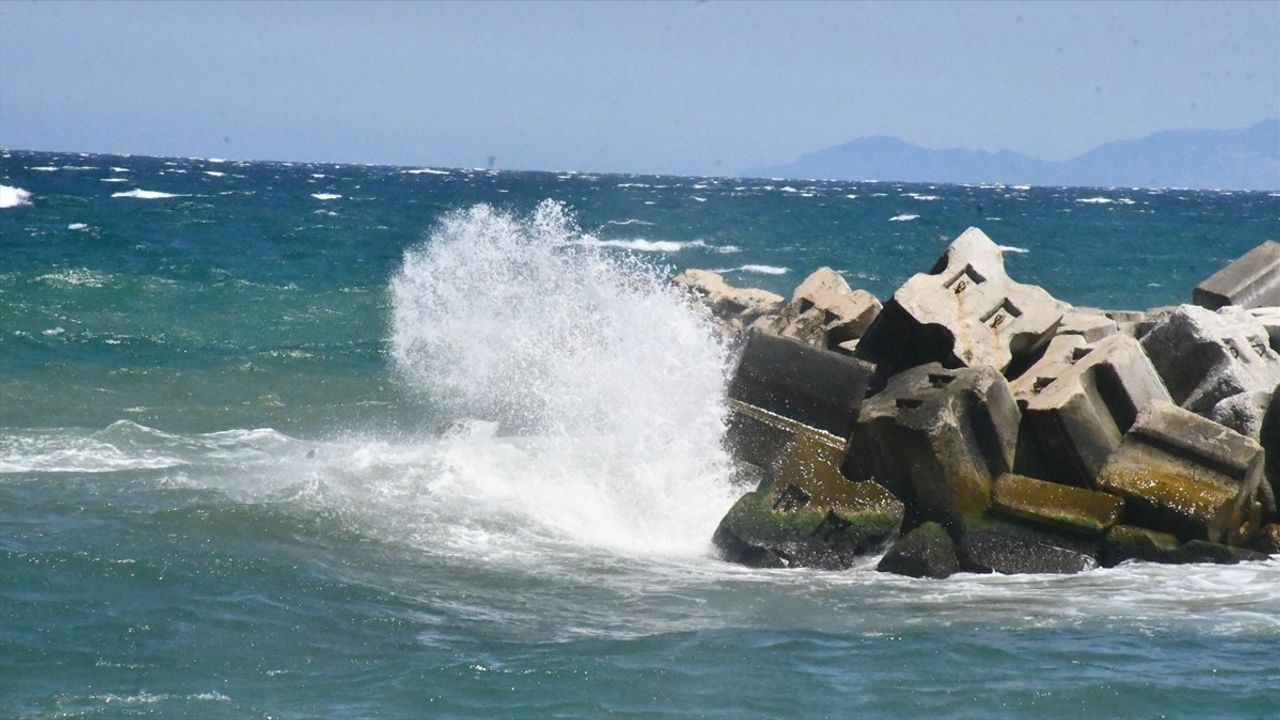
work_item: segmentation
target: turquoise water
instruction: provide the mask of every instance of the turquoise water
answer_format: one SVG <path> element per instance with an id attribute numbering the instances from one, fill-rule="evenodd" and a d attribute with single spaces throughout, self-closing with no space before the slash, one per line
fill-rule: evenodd
<path id="1" fill-rule="evenodd" d="M 763 571 L 730 566 L 710 556 L 709 534 L 741 487 L 718 447 L 726 353 L 665 279 L 679 267 L 724 268 L 732 281 L 785 291 L 822 263 L 882 297 L 931 261 L 962 228 L 976 224 L 1004 246 L 1011 273 L 1076 304 L 1137 308 L 1185 301 L 1196 280 L 1265 238 L 1280 236 L 1280 197 L 1261 193 L 943 186 L 458 171 L 7 152 L 0 155 L 0 184 L 30 192 L 27 202 L 0 209 L 0 717 L 383 718 L 416 717 L 1070 717 L 1271 718 L 1280 714 L 1280 560 L 1231 567 L 1133 565 L 1071 577 L 962 575 L 940 583 L 855 572 Z"/>

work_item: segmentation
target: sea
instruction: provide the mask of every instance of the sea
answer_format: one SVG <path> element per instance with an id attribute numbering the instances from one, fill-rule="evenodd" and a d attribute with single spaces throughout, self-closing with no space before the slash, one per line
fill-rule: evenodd
<path id="1" fill-rule="evenodd" d="M 721 445 L 732 350 L 715 336 L 709 318 L 669 282 L 682 267 L 717 269 L 731 282 L 785 293 L 824 264 L 885 300 L 912 274 L 928 270 L 952 238 L 975 225 L 1003 246 L 1010 275 L 1078 305 L 1130 310 L 1186 302 L 1196 282 L 1266 238 L 1280 237 L 1280 193 L 849 182 L 532 172 L 0 151 L 0 718 L 1257 718 L 1280 718 L 1280 558 L 1232 566 L 1132 564 L 1070 576 L 961 574 L 939 582 L 877 573 L 873 556 L 850 571 L 756 570 L 721 562 L 708 542 L 721 516 L 751 480 L 736 474 Z"/>

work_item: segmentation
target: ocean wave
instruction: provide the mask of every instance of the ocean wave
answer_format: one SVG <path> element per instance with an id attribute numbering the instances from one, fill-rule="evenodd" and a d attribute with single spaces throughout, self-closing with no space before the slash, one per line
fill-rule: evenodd
<path id="1" fill-rule="evenodd" d="M 190 195 L 169 193 L 165 192 L 140 189 L 136 189 L 128 191 L 113 193 L 110 197 L 117 198 L 156 199 L 165 199 L 181 197 L 187 197 Z"/>
<path id="2" fill-rule="evenodd" d="M 416 175 L 426 174 L 429 175 L 451 175 L 450 171 L 446 170 L 441 170 L 429 168 L 413 168 L 415 169 L 401 170 L 399 174 Z"/>
<path id="3" fill-rule="evenodd" d="M 1007 252 L 1019 254 L 1026 254 L 1030 252 L 1029 249 L 1017 246 L 1007 245 L 997 245 L 998 249 L 1004 252 Z"/>
<path id="4" fill-rule="evenodd" d="M 632 218 L 628 218 L 623 220 L 611 220 L 605 221 L 604 225 L 621 226 L 629 226 L 633 225 L 650 226 L 656 225 L 655 223 L 648 221 Z"/>
<path id="5" fill-rule="evenodd" d="M 758 264 L 745 264 L 740 266 L 735 267 L 714 269 L 713 272 L 721 273 L 740 272 L 773 275 L 781 275 L 790 272 L 790 268 L 779 266 L 774 266 Z"/>
<path id="6" fill-rule="evenodd" d="M 32 193 L 22 188 L 5 185 L 0 185 L 0 209 L 19 207 L 31 204 Z"/>
<path id="7" fill-rule="evenodd" d="M 78 222 L 68 224 L 66 229 L 72 231 L 81 231 L 88 230 L 89 226 L 87 224 Z"/>
<path id="8" fill-rule="evenodd" d="M 927 195 L 910 192 L 903 195 L 906 197 L 920 201 L 936 201 L 941 199 L 941 197 L 936 195 Z"/>
<path id="9" fill-rule="evenodd" d="M 912 221 L 917 219 L 921 216 L 917 214 L 910 214 L 904 213 L 889 218 L 888 222 L 901 222 Z"/>
<path id="10" fill-rule="evenodd" d="M 118 183 L 129 182 L 129 178 L 113 177 L 109 177 L 100 179 L 101 182 L 114 183 Z"/>
<path id="11" fill-rule="evenodd" d="M 700 249 L 720 253 L 728 253 L 737 252 L 741 250 L 735 246 L 713 246 L 701 240 L 683 241 L 651 240 L 642 238 L 622 239 L 602 239 L 585 234 L 570 241 L 574 245 L 602 248 L 611 248 L 650 253 L 658 252 L 665 253 L 675 253 L 690 249 Z"/>
<path id="12" fill-rule="evenodd" d="M 1085 204 L 1099 204 L 1097 205 L 1110 204 L 1134 205 L 1135 201 L 1129 198 L 1124 197 L 1115 199 L 1101 196 L 1094 196 L 1096 197 L 1079 198 L 1075 200 L 1076 203 Z"/>
<path id="13" fill-rule="evenodd" d="M 218 171 L 213 171 L 207 170 L 202 173 L 211 177 L 221 178 L 226 176 L 226 173 Z"/>
<path id="14" fill-rule="evenodd" d="M 317 200 L 326 201 L 341 199 L 343 196 L 339 194 L 329 193 L 312 193 L 311 197 Z"/>

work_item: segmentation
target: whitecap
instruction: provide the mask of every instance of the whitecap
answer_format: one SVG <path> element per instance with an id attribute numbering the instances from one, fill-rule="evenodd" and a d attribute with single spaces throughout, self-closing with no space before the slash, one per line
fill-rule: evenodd
<path id="1" fill-rule="evenodd" d="M 113 193 L 110 197 L 119 198 L 152 199 L 164 199 L 180 197 L 187 197 L 187 195 L 140 189 L 136 189 L 128 191 Z"/>
<path id="2" fill-rule="evenodd" d="M 112 177 L 99 179 L 101 182 L 114 183 L 119 183 L 128 182 L 128 178 Z"/>
<path id="3" fill-rule="evenodd" d="M 698 248 L 711 249 L 709 245 L 702 240 L 684 241 L 648 240 L 643 238 L 623 239 L 601 239 L 585 234 L 580 238 L 570 241 L 571 244 L 594 247 L 622 249 L 643 252 L 656 252 L 673 253 L 692 248 Z"/>
<path id="4" fill-rule="evenodd" d="M 1114 199 L 1101 196 L 1094 196 L 1096 197 L 1080 198 L 1074 201 L 1081 204 L 1113 204 L 1132 205 L 1136 202 L 1129 198 L 1122 198 Z"/>
<path id="5" fill-rule="evenodd" d="M 941 199 L 941 197 L 936 195 L 923 195 L 919 194 L 909 193 L 907 196 L 919 201 L 936 201 Z"/>
<path id="6" fill-rule="evenodd" d="M 856 199 L 860 196 L 857 194 L 847 194 L 843 197 L 853 200 L 854 199 Z"/>
<path id="7" fill-rule="evenodd" d="M 1019 191 L 1026 191 L 1030 190 L 1032 186 L 1028 185 L 1014 185 L 1010 188 Z"/>
<path id="8" fill-rule="evenodd" d="M 713 272 L 721 273 L 738 272 L 772 275 L 781 275 L 790 272 L 790 268 L 786 267 L 757 264 L 745 264 L 735 267 L 714 269 Z"/>
<path id="9" fill-rule="evenodd" d="M 605 222 L 605 225 L 625 226 L 636 225 L 653 226 L 655 223 L 643 220 L 632 218 L 628 218 L 623 220 L 610 220 Z"/>
<path id="10" fill-rule="evenodd" d="M 218 171 L 203 171 L 203 175 L 204 174 L 211 177 L 225 177 L 226 173 Z"/>
<path id="11" fill-rule="evenodd" d="M 1029 249 L 1017 246 L 1007 245 L 997 245 L 998 249 L 1004 252 L 1009 252 L 1019 254 L 1026 254 L 1030 252 Z M 988 218 L 992 220 L 997 218 Z"/>
<path id="12" fill-rule="evenodd" d="M 904 213 L 889 218 L 889 222 L 904 222 L 918 219 L 920 216 L 916 214 L 908 214 Z"/>
<path id="13" fill-rule="evenodd" d="M 108 168 L 110 171 L 120 173 L 130 172 L 130 168 L 119 167 L 115 167 L 113 166 Z"/>
<path id="14" fill-rule="evenodd" d="M 693 200 L 694 200 L 698 202 L 707 202 L 707 198 L 696 196 L 691 196 Z"/>
<path id="15" fill-rule="evenodd" d="M 0 208 L 10 208 L 30 205 L 32 194 L 28 191 L 24 189 L 12 186 L 4 185 L 0 185 Z"/>
<path id="16" fill-rule="evenodd" d="M 53 166 L 35 166 L 28 169 L 32 171 L 47 172 L 55 172 L 60 168 Z"/>
<path id="17" fill-rule="evenodd" d="M 80 223 L 72 223 L 67 225 L 67 230 L 75 231 L 79 231 L 88 230 L 89 226 L 84 223 Z"/>
<path id="18" fill-rule="evenodd" d="M 344 196 L 339 194 L 327 193 L 312 193 L 311 196 L 317 200 L 324 201 L 328 201 L 340 199 Z"/>

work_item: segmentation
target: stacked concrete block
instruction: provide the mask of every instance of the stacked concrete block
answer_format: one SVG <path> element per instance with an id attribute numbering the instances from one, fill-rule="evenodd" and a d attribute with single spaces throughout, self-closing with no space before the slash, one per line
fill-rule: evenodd
<path id="1" fill-rule="evenodd" d="M 1166 316 L 1142 337 L 1141 343 L 1164 382 L 1175 403 L 1198 414 L 1207 415 L 1217 403 L 1228 397 L 1253 390 L 1271 390 L 1280 380 L 1280 354 L 1271 348 L 1267 331 L 1255 318 L 1239 308 L 1228 307 L 1216 312 L 1185 304 Z"/>
<path id="2" fill-rule="evenodd" d="M 790 301 L 777 316 L 762 319 L 758 326 L 826 349 L 843 350 L 856 344 L 881 310 L 881 304 L 875 296 L 864 290 L 853 290 L 843 278 L 831 268 L 823 267 L 813 273 L 796 288 Z"/>
<path id="3" fill-rule="evenodd" d="M 1193 290 L 1193 301 L 1199 306 L 1212 309 L 1233 305 L 1249 308 L 1268 306 L 1280 306 L 1280 243 L 1273 241 L 1265 241 L 1202 282 Z"/>
<path id="4" fill-rule="evenodd" d="M 832 435 L 840 445 L 847 439 L 856 421 L 873 368 L 865 362 L 795 340 L 752 329 L 746 340 L 729 388 L 731 410 L 727 440 L 730 450 L 743 461 L 768 468 L 798 428 L 803 426 Z"/>
<path id="5" fill-rule="evenodd" d="M 884 373 L 935 361 L 950 367 L 989 367 L 1002 371 L 1016 358 L 1027 358 L 1047 343 L 1069 307 L 1039 287 L 1015 282 L 1006 274 L 1001 249 L 978 229 L 969 227 L 949 247 L 930 272 L 913 276 L 896 292 L 858 345 L 857 355 L 881 366 Z"/>
<path id="6" fill-rule="evenodd" d="M 1264 453 L 1258 443 L 1211 421 L 1167 403 L 1154 403 L 1141 412 L 1124 440 L 1099 473 L 1097 488 L 1126 498 L 1126 523 L 1174 534 L 1182 540 L 1202 540 L 1245 544 L 1261 524 L 1260 484 L 1263 480 Z"/>
<path id="7" fill-rule="evenodd" d="M 991 367 L 948 369 L 934 363 L 910 369 L 894 377 L 885 389 L 864 403 L 844 461 L 844 471 L 849 478 L 879 482 L 914 509 L 914 520 L 936 520 L 953 530 L 984 513 L 990 503 L 992 481 L 1013 467 L 1020 415 L 1005 378 Z"/>
<path id="8" fill-rule="evenodd" d="M 1117 333 L 1090 345 L 1080 335 L 1062 335 L 1053 340 L 1042 358 L 1012 383 L 1013 393 L 1022 409 L 1045 471 L 1052 480 L 1081 487 L 1089 487 L 1144 407 L 1154 402 L 1169 402 L 1171 398 L 1137 340 Z"/>
<path id="9" fill-rule="evenodd" d="M 857 556 L 886 547 L 896 537 L 904 516 L 904 505 L 880 485 L 870 482 L 853 482 L 843 477 L 839 469 L 844 447 L 830 443 L 826 434 L 803 430 L 796 434 L 776 461 L 770 478 L 758 489 L 741 497 L 725 516 L 713 536 L 713 542 L 727 560 L 755 566 L 772 567 L 806 566 L 827 569 L 844 569 L 851 566 Z"/>
<path id="10" fill-rule="evenodd" d="M 1039 480 L 1010 473 L 999 476 L 994 484 L 992 510 L 999 514 L 1053 530 L 1088 536 L 1101 536 L 1123 519 L 1124 501 L 1116 495 Z"/>
<path id="11" fill-rule="evenodd" d="M 673 279 L 674 284 L 687 290 L 709 309 L 721 328 L 722 335 L 727 338 L 735 337 L 759 318 L 778 312 L 783 304 L 783 297 L 770 292 L 754 288 L 738 288 L 729 285 L 720 274 L 706 270 L 686 269 Z"/>
<path id="12" fill-rule="evenodd" d="M 1095 342 L 1120 331 L 1117 321 L 1107 316 L 1104 311 L 1091 308 L 1074 308 L 1065 313 L 1056 331 L 1057 335 L 1079 335 L 1087 342 Z"/>

